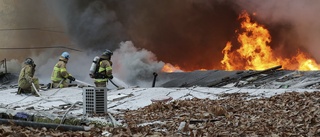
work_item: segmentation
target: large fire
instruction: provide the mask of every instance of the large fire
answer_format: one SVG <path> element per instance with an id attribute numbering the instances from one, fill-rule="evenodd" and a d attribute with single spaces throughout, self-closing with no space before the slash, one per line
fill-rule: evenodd
<path id="1" fill-rule="evenodd" d="M 239 19 L 243 20 L 241 24 L 241 29 L 244 31 L 239 34 L 237 39 L 240 44 L 239 48 L 235 50 L 232 50 L 232 43 L 228 41 L 222 52 L 224 58 L 221 60 L 222 68 L 225 70 L 262 70 L 270 68 L 281 65 L 283 69 L 290 70 L 299 70 L 304 71 L 315 70 L 319 70 L 320 66 L 316 62 L 315 60 L 311 58 L 306 54 L 298 50 L 296 55 L 290 58 L 276 57 L 273 51 L 269 45 L 268 45 L 271 41 L 271 37 L 268 30 L 261 25 L 251 20 L 247 12 L 240 13 Z M 177 70 L 181 70 L 178 66 L 174 66 L 167 64 L 163 67 L 162 71 L 167 72 L 174 72 Z"/>
<path id="2" fill-rule="evenodd" d="M 319 70 L 320 66 L 316 62 L 314 59 L 309 58 L 306 54 L 299 51 L 296 56 L 289 58 L 275 57 L 272 50 L 268 44 L 271 42 L 271 37 L 267 29 L 263 27 L 263 26 L 251 21 L 249 17 L 248 13 L 244 12 L 239 16 L 239 19 L 243 19 L 243 22 L 241 24 L 241 28 L 245 31 L 238 35 L 238 41 L 241 45 L 240 48 L 235 51 L 231 51 L 232 46 L 231 42 L 228 42 L 222 52 L 224 54 L 224 58 L 221 62 L 225 70 L 243 70 L 243 69 L 247 70 L 251 69 L 252 70 L 262 70 L 280 65 L 282 65 L 282 68 L 289 70 L 305 70 L 303 71 L 312 70 Z"/>

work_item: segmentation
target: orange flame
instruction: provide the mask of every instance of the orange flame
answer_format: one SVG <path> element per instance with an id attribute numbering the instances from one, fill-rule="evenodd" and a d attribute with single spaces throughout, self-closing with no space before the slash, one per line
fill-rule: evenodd
<path id="1" fill-rule="evenodd" d="M 319 66 L 314 59 L 308 59 L 305 54 L 304 54 L 300 52 L 298 52 L 298 54 L 295 58 L 295 59 L 298 63 L 299 64 L 298 69 L 299 70 L 319 70 L 319 68 L 320 64 Z"/>
<path id="2" fill-rule="evenodd" d="M 174 66 L 168 63 L 167 63 L 163 66 L 162 71 L 163 72 L 181 72 L 182 71 L 179 66 Z"/>
<path id="3" fill-rule="evenodd" d="M 267 44 L 271 42 L 271 37 L 267 29 L 266 30 L 263 26 L 251 21 L 248 14 L 244 11 L 239 18 L 243 20 L 240 27 L 245 31 L 238 35 L 238 40 L 241 45 L 240 48 L 235 51 L 231 51 L 232 47 L 231 42 L 228 42 L 222 52 L 224 55 L 224 59 L 220 62 L 225 70 L 239 70 L 243 69 L 247 70 L 251 69 L 252 70 L 262 70 L 276 66 L 281 65 L 284 69 L 293 70 L 319 70 L 320 66 L 316 62 L 314 59 L 310 59 L 303 53 L 299 51 L 296 56 L 290 59 L 279 57 L 275 57 L 271 48 Z"/>

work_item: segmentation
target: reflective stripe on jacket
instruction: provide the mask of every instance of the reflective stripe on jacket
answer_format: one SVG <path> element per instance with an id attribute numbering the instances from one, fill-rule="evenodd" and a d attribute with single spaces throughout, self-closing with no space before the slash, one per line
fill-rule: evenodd
<path id="1" fill-rule="evenodd" d="M 70 76 L 72 75 L 68 73 L 66 67 L 66 63 L 64 61 L 60 60 L 59 60 L 57 64 L 54 67 L 52 72 L 51 79 L 54 82 L 59 82 L 64 79 L 65 79 L 69 76 Z"/>
<path id="2" fill-rule="evenodd" d="M 99 73 L 105 76 L 106 77 L 112 75 L 112 72 L 111 61 L 106 60 L 102 60 L 101 62 L 100 60 L 100 66 L 98 72 Z M 109 80 L 106 78 L 102 79 L 95 79 L 95 82 L 106 82 Z"/>

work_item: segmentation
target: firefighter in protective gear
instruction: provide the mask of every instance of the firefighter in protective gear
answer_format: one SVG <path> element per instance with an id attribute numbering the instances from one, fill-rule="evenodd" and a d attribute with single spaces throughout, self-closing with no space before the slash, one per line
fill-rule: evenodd
<path id="1" fill-rule="evenodd" d="M 98 71 L 97 73 L 98 73 L 97 77 L 95 77 L 94 82 L 96 87 L 106 87 L 108 80 L 113 78 L 112 71 L 112 66 L 111 57 L 113 54 L 113 52 L 107 49 L 106 49 L 100 57 L 100 59 Z"/>
<path id="2" fill-rule="evenodd" d="M 26 58 L 25 62 L 24 60 L 24 65 L 20 72 L 19 78 L 18 81 L 18 94 L 25 93 L 31 93 L 36 96 L 38 96 L 38 93 L 37 95 L 36 90 L 39 90 L 39 82 L 38 78 L 34 77 L 35 69 L 36 65 L 35 65 L 33 60 L 30 58 Z M 36 89 L 33 88 L 32 83 L 34 84 Z"/>
<path id="3" fill-rule="evenodd" d="M 68 72 L 66 68 L 66 65 L 70 57 L 70 54 L 67 52 L 63 52 L 60 57 L 59 60 L 54 67 L 52 72 L 51 79 L 52 83 L 51 88 L 61 88 L 68 87 L 68 83 L 66 79 L 68 79 L 71 81 L 69 82 L 75 81 L 75 78 L 69 73 Z"/>

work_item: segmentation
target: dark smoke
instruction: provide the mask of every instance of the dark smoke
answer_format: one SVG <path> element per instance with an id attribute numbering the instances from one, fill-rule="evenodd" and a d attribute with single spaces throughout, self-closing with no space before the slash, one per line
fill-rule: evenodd
<path id="1" fill-rule="evenodd" d="M 183 70 L 208 69 L 221 69 L 220 62 L 222 58 L 221 52 L 227 41 L 232 41 L 236 40 L 234 31 L 239 28 L 238 14 L 243 10 L 257 14 L 254 18 L 261 24 L 265 25 L 270 31 L 272 38 L 271 46 L 276 53 L 281 56 L 290 56 L 294 55 L 298 49 L 310 53 L 319 60 L 320 56 L 316 56 L 319 49 L 317 45 L 320 41 L 315 37 L 319 35 L 319 21 L 316 14 L 319 13 L 319 9 L 320 2 L 316 0 L 303 1 L 299 0 L 274 0 L 262 1 L 246 0 L 242 1 L 224 0 L 186 0 L 182 2 L 181 0 L 120 0 L 93 0 L 89 1 L 85 0 L 72 0 L 67 2 L 63 1 L 53 3 L 60 4 L 59 9 L 63 8 L 62 13 L 67 29 L 73 39 L 76 43 L 82 47 L 88 47 L 96 49 L 100 49 L 109 48 L 114 49 L 118 48 L 120 42 L 128 40 L 132 41 L 137 48 L 144 48 L 155 53 L 159 60 L 180 66 Z"/>
<path id="2" fill-rule="evenodd" d="M 221 52 L 226 43 L 234 35 L 234 31 L 239 25 L 237 22 L 238 11 L 236 10 L 235 5 L 228 1 L 215 1 L 199 0 L 195 1 L 189 0 L 181 2 L 181 0 L 134 0 L 124 0 L 120 1 L 112 0 L 93 0 L 89 1 L 85 0 L 69 0 L 66 4 L 65 1 L 52 1 L 60 13 L 58 14 L 63 20 L 70 35 L 76 44 L 84 48 L 97 49 L 109 48 L 113 50 L 119 47 L 119 42 L 128 40 L 132 41 L 137 48 L 144 48 L 155 53 L 159 60 L 170 63 L 174 65 L 179 65 L 182 69 L 187 70 L 220 68 Z"/>
<path id="3" fill-rule="evenodd" d="M 76 45 L 84 49 L 88 49 L 89 46 L 91 50 L 103 50 L 107 48 L 111 50 L 115 50 L 119 45 L 121 41 L 127 40 L 127 35 L 124 28 L 122 24 L 119 20 L 115 11 L 109 8 L 110 2 L 108 1 L 104 1 L 94 0 L 90 1 L 86 0 L 72 0 L 66 1 L 62 0 L 52 1 L 48 0 L 47 5 L 51 7 L 58 15 L 60 19 L 62 19 L 64 25 L 72 40 L 72 41 L 76 42 Z"/>
<path id="4" fill-rule="evenodd" d="M 143 4 L 135 4 L 134 14 L 131 14 L 132 18 L 137 20 L 131 25 L 129 32 L 133 36 L 133 41 L 142 47 L 149 49 L 155 53 L 160 60 L 179 66 L 184 70 L 207 69 L 220 68 L 219 62 L 222 58 L 221 52 L 227 41 L 232 37 L 235 30 L 239 24 L 237 23 L 236 19 L 238 15 L 231 2 L 206 1 L 190 2 L 187 1 L 183 3 L 178 0 L 174 0 L 172 1 L 163 1 L 151 2 L 144 1 Z"/>

